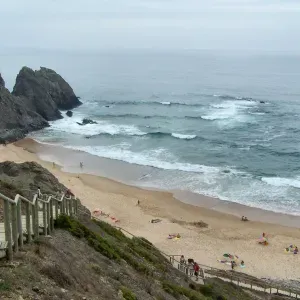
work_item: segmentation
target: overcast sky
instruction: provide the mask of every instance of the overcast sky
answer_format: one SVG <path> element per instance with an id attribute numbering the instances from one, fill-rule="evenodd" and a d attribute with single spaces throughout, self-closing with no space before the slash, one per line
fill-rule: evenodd
<path id="1" fill-rule="evenodd" d="M 295 52 L 300 51 L 300 0 L 132 0 L 1 0 L 0 9 L 1 48 L 25 48 L 94 50 L 117 48 L 193 49 L 243 50 L 288 51 Z"/>

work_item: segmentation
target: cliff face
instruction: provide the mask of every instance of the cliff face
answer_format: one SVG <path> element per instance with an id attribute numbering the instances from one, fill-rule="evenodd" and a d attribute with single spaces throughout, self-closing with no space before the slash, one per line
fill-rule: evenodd
<path id="1" fill-rule="evenodd" d="M 5 83 L 0 73 L 0 143 L 13 141 L 24 137 L 26 133 L 49 126 L 48 121 L 56 120 L 63 117 L 58 109 L 71 109 L 81 104 L 68 83 L 58 74 L 54 71 L 43 67 L 38 71 L 34 71 L 27 67 L 23 67 L 17 76 L 15 85 L 11 94 L 5 87 Z"/>
<path id="2" fill-rule="evenodd" d="M 24 103 L 23 99 L 14 96 L 6 89 L 4 85 L 4 81 L 0 75 L 0 143 L 13 141 L 24 137 L 26 133 L 48 126 L 48 122 L 40 115 L 35 112 L 28 109 Z"/>

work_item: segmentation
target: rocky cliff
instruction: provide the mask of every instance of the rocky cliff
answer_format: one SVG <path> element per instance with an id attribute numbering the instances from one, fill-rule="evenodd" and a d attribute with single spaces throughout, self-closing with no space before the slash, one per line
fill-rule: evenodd
<path id="1" fill-rule="evenodd" d="M 27 67 L 23 67 L 17 76 L 15 85 L 11 94 L 5 87 L 5 83 L 0 73 L 0 143 L 13 141 L 24 137 L 26 133 L 48 126 L 48 121 L 56 120 L 63 117 L 58 109 L 71 109 L 81 104 L 70 85 L 58 74 L 53 70 L 42 67 L 37 72 Z"/>
<path id="2" fill-rule="evenodd" d="M 27 133 L 31 131 L 37 130 L 42 128 L 48 126 L 48 122 L 40 115 L 35 112 L 28 109 L 24 103 L 23 99 L 13 96 L 5 87 L 4 81 L 0 74 L 0 143 L 8 142 L 16 140 L 22 138 Z"/>

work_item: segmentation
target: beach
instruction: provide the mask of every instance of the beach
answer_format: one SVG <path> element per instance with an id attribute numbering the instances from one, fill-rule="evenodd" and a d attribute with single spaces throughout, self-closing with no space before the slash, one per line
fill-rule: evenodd
<path id="1" fill-rule="evenodd" d="M 55 175 L 62 184 L 71 189 L 86 207 L 92 211 L 97 208 L 119 220 L 118 225 L 135 235 L 145 237 L 161 250 L 170 255 L 183 255 L 187 258 L 192 258 L 199 263 L 222 269 L 230 269 L 230 266 L 219 263 L 225 253 L 235 254 L 245 261 L 246 268 L 236 270 L 261 278 L 289 279 L 300 280 L 300 255 L 286 254 L 284 249 L 292 244 L 300 246 L 300 221 L 299 217 L 273 213 L 265 211 L 227 203 L 220 200 L 199 195 L 195 196 L 181 191 L 164 191 L 149 189 L 130 185 L 131 172 L 139 172 L 130 164 L 123 165 L 112 160 L 106 160 L 98 161 L 99 165 L 83 152 L 38 143 L 30 139 L 25 139 L 16 143 L 0 147 L 0 161 L 8 160 L 20 163 L 26 161 L 36 161 Z M 261 236 L 263 232 L 268 233 L 270 245 L 266 246 L 258 245 L 257 241 Z M 178 234 L 182 237 L 178 240 L 168 239 L 168 234 Z M 191 223 L 203 221 L 208 226 L 200 228 Z M 241 215 L 247 215 L 251 222 L 241 222 Z M 115 224 L 110 218 L 100 217 L 105 221 Z M 159 218 L 162 222 L 150 223 L 154 218 Z M 79 161 L 83 161 L 83 169 L 79 165 Z M 138 176 L 144 174 L 134 174 Z"/>

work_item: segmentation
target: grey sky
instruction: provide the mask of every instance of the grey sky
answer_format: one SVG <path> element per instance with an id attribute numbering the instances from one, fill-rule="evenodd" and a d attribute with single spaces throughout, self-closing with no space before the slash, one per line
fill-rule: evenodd
<path id="1" fill-rule="evenodd" d="M 0 27 L 2 31 L 1 48 L 15 48 L 24 47 L 48 49 L 87 49 L 92 50 L 112 48 L 147 48 L 164 49 L 173 48 L 178 49 L 187 48 L 200 49 L 253 49 L 300 52 L 300 0 L 170 0 L 34 0 L 2 0 L 0 10 Z"/>

